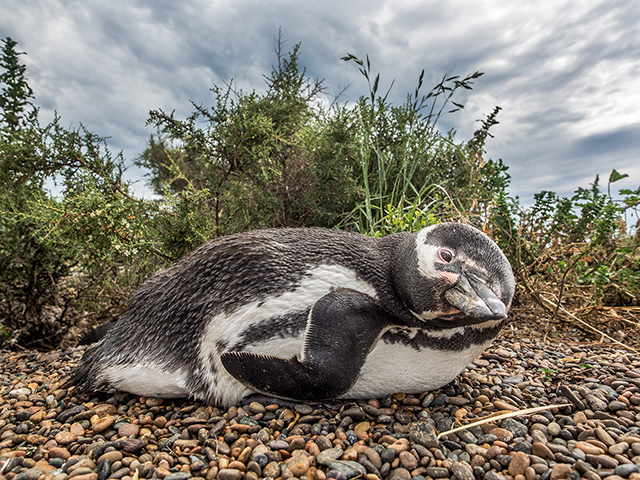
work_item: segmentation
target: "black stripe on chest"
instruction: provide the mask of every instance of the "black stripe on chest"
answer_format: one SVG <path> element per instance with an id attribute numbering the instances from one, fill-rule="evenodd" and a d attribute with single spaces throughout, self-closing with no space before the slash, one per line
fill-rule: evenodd
<path id="1" fill-rule="evenodd" d="M 387 344 L 407 346 L 417 351 L 424 349 L 428 349 L 444 351 L 463 351 L 468 349 L 473 345 L 479 345 L 489 341 L 497 336 L 503 325 L 501 323 L 493 327 L 481 329 L 471 326 L 464 327 L 462 331 L 458 332 L 447 338 L 431 336 L 428 331 L 420 329 L 398 328 L 391 329 L 384 334 L 381 340 Z"/>

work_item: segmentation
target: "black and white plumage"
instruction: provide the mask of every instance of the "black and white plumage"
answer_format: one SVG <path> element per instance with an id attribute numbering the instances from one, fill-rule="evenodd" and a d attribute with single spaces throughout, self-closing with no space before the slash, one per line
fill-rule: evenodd
<path id="1" fill-rule="evenodd" d="M 200 247 L 172 267 L 147 280 L 133 296 L 125 313 L 109 333 L 85 353 L 70 382 L 92 390 L 108 384 L 138 395 L 164 397 L 192 397 L 225 407 L 255 392 L 298 401 L 320 401 L 335 398 L 373 398 L 396 392 L 416 393 L 446 385 L 489 345 L 506 320 L 515 286 L 510 264 L 495 243 L 479 230 L 463 224 L 447 223 L 428 227 L 415 234 L 403 233 L 377 238 L 325 229 L 282 229 L 255 231 L 219 238 Z"/>

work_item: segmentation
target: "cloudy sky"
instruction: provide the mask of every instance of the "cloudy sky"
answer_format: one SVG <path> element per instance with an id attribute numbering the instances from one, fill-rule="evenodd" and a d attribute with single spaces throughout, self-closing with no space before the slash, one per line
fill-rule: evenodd
<path id="1" fill-rule="evenodd" d="M 332 91 L 351 84 L 343 99 L 352 100 L 366 92 L 366 84 L 353 63 L 344 63 L 339 58 L 350 52 L 362 58 L 369 53 L 373 71 L 381 73 L 383 87 L 396 80 L 390 98 L 399 104 L 415 87 L 420 70 L 426 69 L 426 85 L 434 85 L 444 75 L 484 72 L 473 91 L 458 98 L 467 108 L 447 118 L 443 126 L 457 129 L 459 140 L 467 139 L 497 104 L 503 109 L 487 146 L 489 157 L 505 161 L 512 177 L 510 192 L 528 205 L 534 193 L 544 189 L 570 196 L 577 186 L 588 187 L 598 173 L 605 181 L 613 168 L 630 176 L 614 188 L 638 188 L 640 181 L 640 1 L 634 0 L 603 1 L 585 0 L 500 1 L 482 0 L 253 1 L 249 0 L 110 0 L 0 0 L 0 38 L 11 36 L 28 55 L 22 58 L 44 120 L 49 120 L 56 109 L 65 126 L 77 126 L 80 121 L 90 130 L 109 139 L 109 146 L 131 160 L 141 152 L 153 128 L 144 126 L 150 109 L 162 108 L 183 117 L 192 111 L 189 100 L 209 106 L 213 98 L 209 87 L 232 79 L 245 90 L 264 89 L 263 76 L 275 61 L 274 40 L 281 27 L 286 49 L 302 42 L 301 63 L 311 77 L 321 77 Z M 135 189 L 140 195 L 147 189 L 142 180 Z M 132 179 L 141 174 L 131 169 Z"/>

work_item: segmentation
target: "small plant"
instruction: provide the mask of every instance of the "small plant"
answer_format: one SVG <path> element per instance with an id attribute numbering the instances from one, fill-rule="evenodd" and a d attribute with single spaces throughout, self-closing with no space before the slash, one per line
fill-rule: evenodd
<path id="1" fill-rule="evenodd" d="M 544 374 L 542 378 L 543 378 L 544 381 L 552 381 L 557 373 L 557 371 L 550 368 L 538 368 L 538 370 Z"/>

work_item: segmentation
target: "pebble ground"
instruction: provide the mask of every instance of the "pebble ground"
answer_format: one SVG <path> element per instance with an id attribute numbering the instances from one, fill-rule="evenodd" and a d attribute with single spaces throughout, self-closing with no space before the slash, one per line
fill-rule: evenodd
<path id="1" fill-rule="evenodd" d="M 260 478 L 316 480 L 356 478 L 402 480 L 416 479 L 493 480 L 621 479 L 640 480 L 640 356 L 604 344 L 539 344 L 532 341 L 501 340 L 470 365 L 455 382 L 439 390 L 415 395 L 400 393 L 381 399 L 341 402 L 328 406 L 298 404 L 285 408 L 272 404 L 253 403 L 224 410 L 189 400 L 173 401 L 140 397 L 111 391 L 90 395 L 76 395 L 61 388 L 65 376 L 82 355 L 83 348 L 43 353 L 28 351 L 20 353 L 0 351 L 0 480 L 89 480 L 158 478 L 168 480 L 182 480 L 192 477 L 210 480 L 256 480 Z M 572 405 L 504 419 L 438 437 L 438 434 L 494 413 L 565 403 Z"/>

